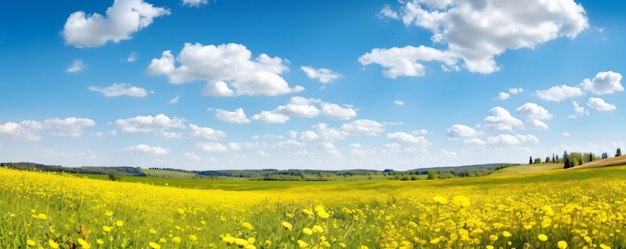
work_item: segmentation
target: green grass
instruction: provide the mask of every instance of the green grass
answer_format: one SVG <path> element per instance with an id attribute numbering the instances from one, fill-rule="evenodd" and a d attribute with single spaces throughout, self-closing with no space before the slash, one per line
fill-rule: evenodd
<path id="1" fill-rule="evenodd" d="M 184 172 L 172 170 L 151 169 L 142 169 L 143 172 L 149 176 L 155 177 L 168 178 L 195 178 L 199 176 L 195 173 L 188 172 Z"/>
<path id="2" fill-rule="evenodd" d="M 510 175 L 525 174 L 529 174 L 547 172 L 558 170 L 563 170 L 563 163 L 543 163 L 541 164 L 529 164 L 513 166 L 498 170 L 492 173 L 491 175 Z"/>

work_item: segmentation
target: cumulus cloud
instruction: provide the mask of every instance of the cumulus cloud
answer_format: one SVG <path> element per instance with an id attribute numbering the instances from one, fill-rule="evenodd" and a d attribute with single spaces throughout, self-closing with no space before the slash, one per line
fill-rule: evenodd
<path id="1" fill-rule="evenodd" d="M 91 127 L 95 126 L 96 122 L 92 119 L 84 118 L 69 117 L 63 119 L 57 118 L 53 118 L 44 120 L 43 124 L 46 128 L 51 129 L 51 135 L 56 136 L 81 137 L 83 132 L 83 129 L 87 127 Z"/>
<path id="2" fill-rule="evenodd" d="M 524 89 L 522 88 L 510 88 L 509 91 L 510 94 L 520 94 L 524 92 Z"/>
<path id="3" fill-rule="evenodd" d="M 387 134 L 387 138 L 390 140 L 398 142 L 416 144 L 428 144 L 428 141 L 422 136 L 415 136 L 411 134 L 403 132 L 394 132 L 396 133 L 391 133 Z"/>
<path id="4" fill-rule="evenodd" d="M 298 86 L 290 88 L 288 84 L 280 75 L 289 70 L 280 57 L 271 57 L 265 54 L 261 54 L 253 60 L 251 52 L 244 45 L 231 43 L 219 45 L 207 45 L 186 43 L 176 58 L 169 49 L 164 51 L 160 58 L 154 58 L 146 70 L 147 74 L 158 75 L 165 75 L 171 84 L 181 84 L 200 80 L 207 82 L 202 94 L 211 96 L 222 97 L 249 95 L 273 96 L 301 91 L 305 88 Z"/>
<path id="5" fill-rule="evenodd" d="M 505 134 L 501 134 L 497 136 L 491 136 L 487 138 L 487 142 L 490 144 L 516 145 L 522 143 L 522 142 L 529 143 L 538 143 L 538 138 L 533 135 L 521 135 L 519 134 L 515 135 Z"/>
<path id="6" fill-rule="evenodd" d="M 478 1 L 456 0 L 435 1 L 426 0 L 399 1 L 403 5 L 399 11 L 395 11 L 386 5 L 377 16 L 400 20 L 407 26 L 414 25 L 432 32 L 431 40 L 436 44 L 440 44 L 446 48 L 441 50 L 424 46 L 420 51 L 409 55 L 397 53 L 401 48 L 376 49 L 362 57 L 366 57 L 361 63 L 365 65 L 376 62 L 389 70 L 383 72 L 386 77 L 393 78 L 400 76 L 421 76 L 424 72 L 423 61 L 439 61 L 445 63 L 444 69 L 456 66 L 457 61 L 463 60 L 463 66 L 471 72 L 490 73 L 497 71 L 499 67 L 493 59 L 509 50 L 515 50 L 525 48 L 532 48 L 549 41 L 562 37 L 574 38 L 589 26 L 583 7 L 572 0 L 562 0 L 548 1 L 536 0 L 520 2 L 513 0 L 488 0 Z M 392 55 L 386 51 L 396 53 L 397 59 L 394 60 Z M 372 56 L 375 50 L 377 54 L 386 56 Z M 411 50 L 405 47 L 404 52 Z M 374 59 L 368 57 L 379 57 Z"/>
<path id="7" fill-rule="evenodd" d="M 356 112 L 352 106 L 343 106 L 343 107 L 336 104 L 322 102 L 321 104 L 322 114 L 323 115 L 331 119 L 342 120 L 348 120 L 353 118 L 357 116 Z"/>
<path id="8" fill-rule="evenodd" d="M 332 103 L 324 102 L 318 99 L 301 97 L 299 96 L 295 96 L 290 99 L 288 104 L 279 106 L 271 111 L 263 111 L 259 114 L 255 114 L 252 119 L 267 123 L 284 123 L 289 120 L 289 117 L 312 118 L 321 115 L 331 119 L 340 120 L 348 120 L 357 116 L 356 110 L 351 105 L 340 105 Z"/>
<path id="9" fill-rule="evenodd" d="M 522 122 L 518 119 L 512 116 L 509 111 L 501 107 L 497 106 L 489 110 L 490 114 L 483 120 L 485 124 L 484 123 L 485 128 L 489 129 L 504 130 L 511 130 L 515 127 L 521 126 Z"/>
<path id="10" fill-rule="evenodd" d="M 538 105 L 534 103 L 526 103 L 516 109 L 517 114 L 529 119 L 535 119 L 539 120 L 548 119 L 552 118 L 553 115 L 546 110 L 545 108 Z"/>
<path id="11" fill-rule="evenodd" d="M 189 132 L 190 136 L 196 138 L 206 140 L 218 140 L 218 139 L 226 136 L 226 135 L 223 131 L 212 129 L 214 128 L 206 127 L 201 127 L 194 124 L 190 124 L 189 127 Z"/>
<path id="12" fill-rule="evenodd" d="M 166 148 L 157 146 L 151 146 L 144 144 L 140 144 L 134 146 L 125 148 L 124 151 L 139 152 L 152 154 L 157 155 L 167 155 L 170 149 Z"/>
<path id="13" fill-rule="evenodd" d="M 227 152 L 228 150 L 228 148 L 224 145 L 220 143 L 214 142 L 200 142 L 196 144 L 196 147 L 201 150 L 208 152 L 221 152 L 219 153 Z"/>
<path id="14" fill-rule="evenodd" d="M 485 145 L 486 143 L 486 142 L 479 138 L 468 138 L 463 140 L 463 142 L 467 144 L 478 145 Z"/>
<path id="15" fill-rule="evenodd" d="M 612 94 L 616 92 L 621 92 L 625 90 L 621 84 L 622 74 L 611 71 L 597 73 L 593 79 L 584 79 L 581 85 L 584 89 L 596 95 Z"/>
<path id="16" fill-rule="evenodd" d="M 19 123 L 12 122 L 8 122 L 0 125 L 0 137 L 7 137 L 11 139 L 20 140 L 40 140 L 41 138 L 37 133 L 38 131 L 43 129 L 44 127 L 42 123 L 37 121 L 30 120 L 26 120 Z"/>
<path id="17" fill-rule="evenodd" d="M 509 98 L 510 96 L 510 94 L 505 92 L 499 92 L 498 97 L 496 97 L 496 99 L 501 100 L 505 100 Z"/>
<path id="18" fill-rule="evenodd" d="M 79 72 L 79 71 L 83 70 L 85 66 L 82 60 L 74 60 L 73 64 L 68 68 L 67 67 L 66 72 L 71 73 Z"/>
<path id="19" fill-rule="evenodd" d="M 326 84 L 331 82 L 337 79 L 342 76 L 342 75 L 329 69 L 323 68 L 316 69 L 312 67 L 307 66 L 303 66 L 299 68 L 307 74 L 305 75 L 311 79 L 316 79 L 322 83 Z"/>
<path id="20" fill-rule="evenodd" d="M 537 90 L 536 94 L 539 98 L 543 100 L 550 101 L 559 102 L 565 99 L 570 98 L 576 97 L 584 95 L 583 91 L 577 87 L 572 87 L 565 85 L 555 86 L 550 88 L 546 90 Z"/>
<path id="21" fill-rule="evenodd" d="M 616 110 L 616 106 L 612 104 L 607 103 L 604 99 L 600 98 L 590 97 L 587 103 L 587 105 L 588 107 L 595 110 L 600 111 L 611 111 Z"/>
<path id="22" fill-rule="evenodd" d="M 480 135 L 480 133 L 473 128 L 465 125 L 459 124 L 453 124 L 447 131 L 447 136 L 452 137 L 475 137 Z"/>
<path id="23" fill-rule="evenodd" d="M 376 121 L 367 119 L 359 119 L 361 120 L 356 120 L 352 122 L 344 124 L 341 127 L 342 130 L 346 132 L 358 135 L 376 136 L 379 133 L 384 131 L 384 125 Z"/>
<path id="24" fill-rule="evenodd" d="M 589 110 L 585 109 L 584 107 L 579 105 L 576 101 L 572 101 L 572 102 L 574 109 L 574 114 L 570 115 L 569 118 L 574 118 L 578 117 L 587 116 L 589 115 Z"/>
<path id="25" fill-rule="evenodd" d="M 308 98 L 301 97 L 299 96 L 295 96 L 290 99 L 290 102 L 286 105 L 282 105 L 276 108 L 275 112 L 281 113 L 285 115 L 299 117 L 307 118 L 311 118 L 319 115 L 321 111 L 317 108 L 314 104 L 322 102 L 318 99 Z"/>
<path id="26" fill-rule="evenodd" d="M 77 47 L 96 47 L 101 46 L 110 41 L 117 43 L 123 40 L 128 40 L 132 38 L 132 34 L 141 30 L 147 27 L 153 23 L 154 18 L 171 14 L 167 8 L 160 7 L 156 7 L 142 0 L 116 0 L 111 7 L 106 10 L 106 15 L 102 15 L 98 13 L 88 14 L 82 11 L 78 11 L 71 14 L 66 20 L 62 34 L 67 44 Z"/>
<path id="27" fill-rule="evenodd" d="M 102 87 L 90 86 L 88 89 L 91 91 L 99 92 L 100 93 L 107 97 L 127 96 L 134 97 L 143 97 L 147 96 L 148 92 L 146 89 L 138 87 L 133 86 L 132 84 L 126 83 L 114 83 L 113 85 L 106 87 Z"/>
<path id="28" fill-rule="evenodd" d="M 540 120 L 536 119 L 528 119 L 526 122 L 526 126 L 533 129 L 548 129 L 549 127 L 547 124 Z"/>
<path id="29" fill-rule="evenodd" d="M 167 131 L 174 128 L 185 129 L 184 119 L 175 117 L 171 118 L 163 114 L 159 114 L 155 116 L 147 115 L 149 116 L 137 116 L 132 118 L 122 119 L 116 119 L 115 124 L 122 132 L 129 133 L 152 133 L 166 137 L 171 138 L 179 138 L 180 134 Z"/>
<path id="30" fill-rule="evenodd" d="M 215 114 L 215 118 L 223 122 L 235 123 L 240 124 L 249 123 L 250 121 L 246 116 L 246 115 L 242 108 L 237 108 L 237 109 L 231 112 L 232 111 L 228 111 L 221 109 L 217 109 Z"/>
<path id="31" fill-rule="evenodd" d="M 208 0 L 183 0 L 183 5 L 185 5 L 193 7 L 199 7 L 201 5 L 207 4 L 208 2 Z"/>
<path id="32" fill-rule="evenodd" d="M 257 121 L 270 124 L 283 124 L 287 122 L 290 118 L 286 115 L 272 111 L 263 111 L 259 113 L 254 115 L 253 115 L 251 119 Z"/>

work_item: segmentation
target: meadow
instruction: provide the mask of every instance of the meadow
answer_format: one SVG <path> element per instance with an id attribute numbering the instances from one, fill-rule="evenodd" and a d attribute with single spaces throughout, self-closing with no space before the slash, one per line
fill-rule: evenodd
<path id="1" fill-rule="evenodd" d="M 618 248 L 626 246 L 625 226 L 626 206 L 626 166 L 569 170 L 545 170 L 525 175 L 513 167 L 504 169 L 512 172 L 496 173 L 486 177 L 414 181 L 373 180 L 314 182 L 271 182 L 236 180 L 168 179 L 148 178 L 142 182 L 115 182 L 76 175 L 0 169 L 0 248 L 316 248 Z"/>

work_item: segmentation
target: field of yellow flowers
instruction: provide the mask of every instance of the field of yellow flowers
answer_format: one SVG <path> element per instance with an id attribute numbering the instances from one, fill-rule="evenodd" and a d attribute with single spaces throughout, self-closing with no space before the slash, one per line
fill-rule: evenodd
<path id="1" fill-rule="evenodd" d="M 626 191 L 626 167 L 614 167 L 598 169 L 566 171 L 520 176 L 492 176 L 479 178 L 405 182 L 395 181 L 368 181 L 306 185 L 286 187 L 277 182 L 275 188 L 238 191 L 185 189 L 167 186 L 97 180 L 61 174 L 21 171 L 0 168 L 0 248 L 268 248 L 526 248 L 620 248 L 626 246 Z"/>

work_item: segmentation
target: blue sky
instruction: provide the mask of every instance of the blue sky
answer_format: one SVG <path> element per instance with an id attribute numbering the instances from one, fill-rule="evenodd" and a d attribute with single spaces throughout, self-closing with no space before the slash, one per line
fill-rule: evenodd
<path id="1" fill-rule="evenodd" d="M 622 74 L 626 63 L 626 19 L 621 12 L 626 6 L 622 1 L 415 0 L 411 1 L 293 1 L 193 0 L 171 1 L 130 0 L 102 1 L 65 1 L 7 2 L 0 6 L 0 161 L 27 161 L 70 166 L 93 165 L 123 165 L 193 169 L 305 168 L 310 169 L 410 169 L 423 167 L 502 162 L 527 162 L 529 156 L 544 158 L 565 150 L 613 154 L 618 147 L 624 147 L 626 108 Z"/>

